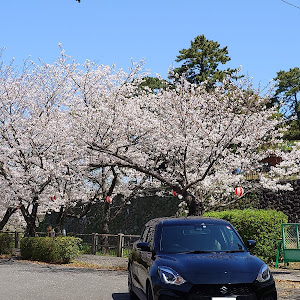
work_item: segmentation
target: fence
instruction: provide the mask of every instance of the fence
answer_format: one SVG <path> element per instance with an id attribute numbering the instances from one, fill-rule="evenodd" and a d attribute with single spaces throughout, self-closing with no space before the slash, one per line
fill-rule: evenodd
<path id="1" fill-rule="evenodd" d="M 113 253 L 119 257 L 123 257 L 124 250 L 128 250 L 132 249 L 132 245 L 134 241 L 136 241 L 139 237 L 139 235 L 127 235 L 120 233 L 116 235 L 112 234 L 103 234 L 94 233 L 90 234 L 75 234 L 73 235 L 80 238 L 83 240 L 83 244 L 91 246 L 91 253 L 96 254 L 100 250 L 107 249 L 111 255 Z M 109 242 L 104 244 L 102 242 L 105 237 Z"/>
<path id="2" fill-rule="evenodd" d="M 108 249 L 110 254 L 118 255 L 116 256 L 120 257 L 124 256 L 123 255 L 125 250 L 129 251 L 132 247 L 133 242 L 139 238 L 139 235 L 127 235 L 120 233 L 116 235 L 112 234 L 100 234 L 96 233 L 88 234 L 78 234 L 72 233 L 68 236 L 73 236 L 81 238 L 83 242 L 83 245 L 87 245 L 91 247 L 91 253 L 95 255 L 99 250 L 104 249 Z M 0 231 L 0 233 L 5 233 L 9 234 L 14 235 L 14 240 L 15 248 L 19 248 L 19 243 L 21 236 L 22 238 L 25 232 Z M 108 240 L 108 245 L 100 243 L 105 236 Z M 46 236 L 46 232 L 36 232 L 40 236 Z"/>

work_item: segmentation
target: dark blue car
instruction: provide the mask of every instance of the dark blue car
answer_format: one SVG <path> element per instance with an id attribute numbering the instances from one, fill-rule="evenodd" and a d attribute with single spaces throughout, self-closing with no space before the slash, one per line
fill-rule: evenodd
<path id="1" fill-rule="evenodd" d="M 274 280 L 267 266 L 263 261 L 249 253 L 248 249 L 255 247 L 255 241 L 249 240 L 246 247 L 239 235 L 231 224 L 223 220 L 198 217 L 190 217 L 186 218 L 166 218 L 150 220 L 146 225 L 140 239 L 134 243 L 133 249 L 129 258 L 128 269 L 128 283 L 131 296 L 149 300 L 243 300 L 277 300 L 277 295 Z"/>

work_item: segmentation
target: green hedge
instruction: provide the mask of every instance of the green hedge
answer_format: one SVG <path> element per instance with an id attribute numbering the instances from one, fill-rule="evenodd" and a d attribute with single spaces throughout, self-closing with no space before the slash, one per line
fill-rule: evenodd
<path id="1" fill-rule="evenodd" d="M 1 233 L 0 236 L 0 255 L 5 254 L 9 254 L 10 256 L 13 252 L 14 244 L 14 237 L 10 234 L 5 233 Z"/>
<path id="2" fill-rule="evenodd" d="M 77 257 L 80 253 L 80 245 L 81 239 L 73 237 L 54 237 L 56 238 L 48 237 L 26 237 L 21 240 L 20 247 L 21 256 L 23 259 L 55 263 L 69 263 L 73 258 Z"/>
<path id="3" fill-rule="evenodd" d="M 252 254 L 257 256 L 269 263 L 276 260 L 278 241 L 281 237 L 281 223 L 288 223 L 288 217 L 284 213 L 272 210 L 245 209 L 247 210 L 235 210 L 216 212 L 208 212 L 204 214 L 205 216 L 223 219 L 229 221 L 237 230 L 245 242 L 248 240 L 252 239 L 256 241 L 256 247 L 250 251 Z"/>

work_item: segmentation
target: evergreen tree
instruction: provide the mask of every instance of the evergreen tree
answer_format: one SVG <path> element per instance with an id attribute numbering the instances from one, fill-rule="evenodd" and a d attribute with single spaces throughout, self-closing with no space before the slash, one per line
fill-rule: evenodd
<path id="1" fill-rule="evenodd" d="M 167 88 L 172 86 L 173 85 L 169 82 L 163 79 L 156 77 L 155 77 L 148 76 L 144 78 L 142 82 L 139 86 L 140 89 L 145 90 L 147 89 L 149 92 L 156 93 L 162 90 L 166 90 Z"/>
<path id="2" fill-rule="evenodd" d="M 287 134 L 287 138 L 300 140 L 300 98 L 299 100 L 300 92 L 300 69 L 297 67 L 293 68 L 288 71 L 282 71 L 277 72 L 277 76 L 275 79 L 277 82 L 276 86 L 277 88 L 273 102 L 283 101 L 284 105 L 283 104 L 282 112 L 286 118 L 287 124 L 290 124 L 290 129 Z"/>
<path id="3" fill-rule="evenodd" d="M 221 70 L 218 68 L 220 64 L 224 64 L 230 60 L 228 53 L 227 47 L 221 48 L 219 43 L 208 39 L 203 35 L 198 35 L 191 43 L 190 48 L 180 50 L 176 60 L 176 62 L 182 62 L 181 66 L 173 70 L 174 73 L 169 77 L 175 79 L 184 75 L 188 81 L 192 83 L 199 84 L 207 80 L 210 87 L 218 81 L 221 81 L 228 75 L 234 76 L 232 75 L 238 70 L 229 68 L 225 70 Z"/>

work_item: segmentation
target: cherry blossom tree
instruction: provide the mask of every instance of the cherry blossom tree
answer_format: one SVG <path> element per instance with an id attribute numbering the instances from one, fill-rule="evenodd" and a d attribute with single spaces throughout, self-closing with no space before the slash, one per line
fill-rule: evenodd
<path id="1" fill-rule="evenodd" d="M 244 183 L 244 176 L 233 174 L 235 169 L 240 168 L 245 172 L 256 171 L 260 165 L 260 161 L 267 156 L 274 153 L 274 149 L 281 141 L 282 131 L 278 126 L 281 121 L 276 115 L 276 110 L 267 108 L 268 98 L 258 96 L 253 90 L 251 86 L 245 87 L 243 81 L 240 86 L 228 81 L 219 85 L 215 91 L 206 92 L 205 85 L 197 86 L 193 85 L 183 80 L 176 89 L 161 91 L 156 94 L 142 94 L 124 97 L 117 97 L 111 94 L 110 101 L 105 107 L 105 114 L 102 100 L 98 102 L 95 97 L 95 109 L 90 112 L 95 120 L 102 120 L 98 124 L 105 124 L 86 141 L 88 147 L 94 154 L 91 166 L 115 166 L 132 169 L 148 176 L 158 186 L 162 184 L 167 186 L 181 196 L 186 204 L 190 215 L 198 215 L 203 213 L 206 204 L 211 206 L 216 201 L 214 197 L 206 197 L 215 195 L 223 198 L 233 192 L 235 186 Z M 278 166 L 271 175 L 260 175 L 260 186 L 274 189 L 290 187 L 279 185 Z M 276 155 L 283 155 L 282 151 L 276 149 Z M 83 120 L 76 123 L 86 122 L 87 119 L 82 116 Z M 113 116 L 109 121 L 104 116 Z M 290 160 L 284 164 L 293 164 Z"/>
<path id="2" fill-rule="evenodd" d="M 89 127 L 87 123 L 74 132 L 74 126 L 69 126 L 78 120 L 77 113 L 82 108 L 93 108 L 94 98 L 101 94 L 101 101 L 105 102 L 106 89 L 115 88 L 115 93 L 119 95 L 119 85 L 127 76 L 127 82 L 131 82 L 136 76 L 139 66 L 133 68 L 131 73 L 127 74 L 120 70 L 113 77 L 112 72 L 113 68 L 96 65 L 87 61 L 81 66 L 71 60 L 61 48 L 61 57 L 52 65 L 42 63 L 38 65 L 33 62 L 25 62 L 22 70 L 15 69 L 13 63 L 8 66 L 1 64 L 1 82 L 0 97 L 1 103 L 0 118 L 1 126 L 0 136 L 1 140 L 0 153 L 0 183 L 6 196 L 1 199 L 1 210 L 3 217 L 1 224 L 2 228 L 18 207 L 27 225 L 26 231 L 28 235 L 34 236 L 39 213 L 56 210 L 60 212 L 58 220 L 58 229 L 62 226 L 66 217 L 84 217 L 95 203 L 119 193 L 121 185 L 123 189 L 124 202 L 127 198 L 124 187 L 128 185 L 129 179 L 124 185 L 124 180 L 119 180 L 120 173 L 125 176 L 124 172 L 111 167 L 105 169 L 101 167 L 101 176 L 90 171 L 90 152 L 87 148 L 87 144 L 81 137 L 85 138 Z M 110 205 L 104 202 L 105 216 L 104 229 L 108 227 Z M 121 97 L 127 97 L 131 92 L 131 86 L 124 84 L 124 91 L 120 93 Z M 83 210 L 76 214 L 71 210 L 79 203 L 83 205 Z M 91 123 L 97 127 L 102 124 Z M 98 80 L 102 82 L 102 86 L 98 84 Z M 128 191 L 135 189 L 131 187 Z"/>
<path id="3" fill-rule="evenodd" d="M 38 214 L 38 210 L 43 212 L 58 204 L 50 201 L 53 191 L 50 187 L 55 174 L 60 169 L 60 165 L 66 165 L 58 148 L 65 143 L 65 137 L 59 125 L 62 119 L 63 112 L 61 106 L 65 93 L 66 76 L 61 71 L 59 67 L 60 61 L 55 65 L 43 64 L 37 65 L 32 62 L 25 62 L 22 70 L 15 68 L 12 62 L 8 67 L 2 63 L 0 72 L 0 99 L 1 103 L 0 116 L 0 143 L 1 185 L 6 196 L 2 201 L 4 207 L 10 208 L 14 211 L 18 206 L 27 225 L 26 234 L 34 237 Z"/>
<path id="4" fill-rule="evenodd" d="M 139 93 L 141 80 L 144 75 L 141 70 L 143 66 L 143 61 L 133 64 L 129 74 L 121 70 L 116 70 L 115 66 L 111 66 L 98 65 L 88 60 L 82 65 L 75 64 L 72 68 L 73 72 L 69 77 L 72 95 L 65 104 L 68 112 L 68 123 L 70 127 L 70 139 L 73 139 L 72 144 L 80 155 L 82 166 L 86 172 L 85 175 L 85 182 L 93 192 L 91 194 L 84 208 L 77 216 L 81 217 L 94 207 L 102 207 L 104 217 L 101 223 L 100 231 L 104 233 L 109 233 L 109 222 L 118 215 L 132 197 L 136 195 L 139 190 L 142 190 L 151 185 L 151 181 L 142 174 L 132 169 L 124 168 L 117 166 L 95 166 L 91 163 L 98 158 L 99 154 L 89 148 L 95 141 L 110 140 L 113 142 L 119 139 L 124 139 L 123 135 L 126 131 L 121 132 L 119 128 L 124 102 L 127 98 L 134 97 Z M 117 208 L 114 204 L 114 198 L 122 199 L 121 204 L 119 200 Z M 104 238 L 102 242 L 104 246 L 108 244 L 107 238 Z M 112 204 L 105 200 L 112 199 Z M 65 214 L 69 217 L 73 215 L 69 213 Z"/>
<path id="5" fill-rule="evenodd" d="M 191 215 L 200 215 L 208 206 L 220 204 L 231 193 L 236 185 L 244 185 L 247 189 L 265 187 L 273 189 L 286 189 L 290 187 L 279 183 L 280 178 L 299 172 L 299 145 L 287 154 L 280 150 L 282 132 L 280 119 L 274 108 L 268 108 L 268 97 L 262 97 L 243 81 L 238 85 L 228 80 L 209 92 L 204 83 L 198 86 L 179 80 L 176 86 L 149 93 L 147 89 L 140 89 L 140 85 L 146 75 L 142 70 L 143 62 L 135 64 L 129 72 L 87 61 L 80 65 L 66 55 L 62 49 L 60 58 L 51 65 L 28 62 L 21 71 L 13 69 L 13 64 L 0 66 L 0 185 L 4 196 L 0 202 L 3 223 L 15 212 L 21 212 L 26 223 L 28 235 L 34 235 L 39 213 L 44 213 L 50 210 L 60 211 L 57 227 L 62 227 L 65 217 L 84 217 L 90 209 L 101 203 L 104 211 L 103 231 L 109 233 L 108 223 L 119 210 L 104 200 L 108 197 L 122 196 L 123 201 L 120 209 L 136 194 L 151 187 L 158 191 L 168 188 L 181 197 Z M 261 174 L 258 182 L 245 181 L 244 174 L 258 169 L 263 158 L 274 154 L 282 159 L 281 164 L 272 168 L 268 174 Z M 235 169 L 243 169 L 243 174 L 236 174 Z M 74 209 L 79 203 L 83 210 Z"/>

